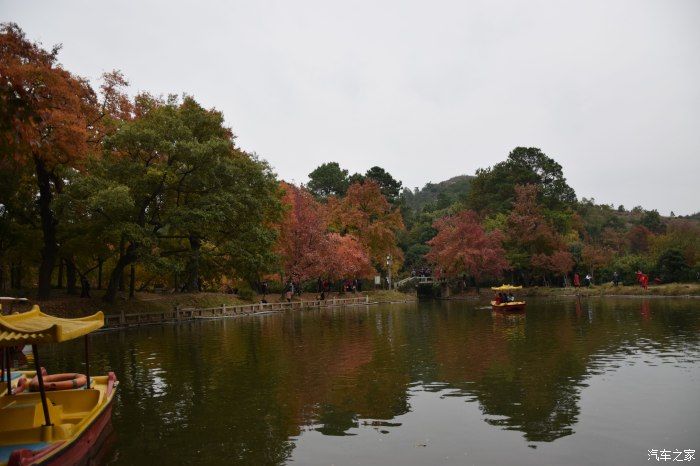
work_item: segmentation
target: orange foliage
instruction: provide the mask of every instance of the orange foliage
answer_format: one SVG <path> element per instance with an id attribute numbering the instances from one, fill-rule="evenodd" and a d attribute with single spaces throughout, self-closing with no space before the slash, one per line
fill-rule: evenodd
<path id="1" fill-rule="evenodd" d="M 10 152 L 17 162 L 42 164 L 42 169 L 52 171 L 56 165 L 74 163 L 80 160 L 89 150 L 88 142 L 98 130 L 93 124 L 98 118 L 97 97 L 86 80 L 73 75 L 57 63 L 58 46 L 48 53 L 37 44 L 30 42 L 16 25 L 8 24 L 0 32 L 0 75 L 2 79 L 0 86 L 1 107 L 10 111 L 2 114 L 2 145 L 6 144 L 12 148 Z"/>
<path id="2" fill-rule="evenodd" d="M 649 248 L 649 238 L 654 234 L 648 229 L 641 225 L 636 225 L 627 232 L 626 238 L 629 243 L 631 252 L 636 253 L 640 253 L 647 252 Z"/>
<path id="3" fill-rule="evenodd" d="M 613 256 L 613 251 L 608 248 L 589 244 L 585 244 L 583 248 L 581 256 L 584 264 L 588 267 L 591 272 L 603 266 L 609 262 Z"/>
<path id="4" fill-rule="evenodd" d="M 536 185 L 519 185 L 515 187 L 516 199 L 513 209 L 507 218 L 507 231 L 510 242 L 519 246 L 531 254 L 548 254 L 563 247 L 562 240 L 542 215 L 540 207 L 537 203 L 537 197 L 538 189 Z"/>
<path id="5" fill-rule="evenodd" d="M 328 236 L 330 244 L 330 254 L 327 260 L 326 265 L 327 275 L 331 278 L 337 279 L 345 277 L 365 278 L 374 275 L 375 271 L 371 264 L 371 262 L 367 252 L 356 238 L 351 235 L 342 236 L 336 233 L 330 233 Z"/>
<path id="6" fill-rule="evenodd" d="M 572 270 L 575 263 L 573 256 L 569 251 L 557 250 L 550 255 L 542 254 L 536 254 L 532 256 L 531 261 L 533 268 L 554 273 L 558 275 L 566 275 Z"/>
<path id="7" fill-rule="evenodd" d="M 277 251 L 282 261 L 282 268 L 287 277 L 296 280 L 306 280 L 318 277 L 336 278 L 351 277 L 367 277 L 374 273 L 367 251 L 354 235 L 343 235 L 328 232 L 324 205 L 320 203 L 306 190 L 283 182 L 284 195 L 283 202 L 289 209 L 279 227 L 280 236 L 277 245 Z"/>
<path id="8" fill-rule="evenodd" d="M 379 185 L 374 180 L 366 180 L 362 183 L 355 183 L 350 186 L 345 197 L 340 200 L 334 197 L 330 198 L 328 203 L 331 227 L 337 231 L 354 235 L 367 250 L 372 261 L 376 264 L 384 264 L 385 256 L 390 253 L 393 257 L 394 269 L 400 268 L 403 258 L 402 252 L 397 245 L 397 233 L 404 229 L 403 221 L 399 210 L 392 207 L 382 193 Z"/>
<path id="9" fill-rule="evenodd" d="M 322 275 L 324 270 L 324 259 L 329 248 L 329 243 L 326 233 L 326 224 L 323 217 L 321 206 L 308 191 L 289 184 L 283 183 L 284 194 L 283 203 L 289 208 L 279 227 L 280 233 L 277 247 L 277 251 L 281 258 L 283 271 L 287 277 L 296 280 L 305 280 Z"/>

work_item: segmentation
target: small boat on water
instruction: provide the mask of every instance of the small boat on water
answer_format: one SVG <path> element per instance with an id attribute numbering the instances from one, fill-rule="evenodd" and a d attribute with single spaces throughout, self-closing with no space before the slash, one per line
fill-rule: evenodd
<path id="1" fill-rule="evenodd" d="M 112 403 L 118 382 L 113 372 L 100 376 L 91 376 L 89 372 L 89 334 L 105 325 L 102 311 L 87 317 L 73 319 L 59 318 L 42 313 L 37 305 L 24 314 L 0 315 L 0 347 L 2 351 L 2 381 L 0 385 L 0 466 L 88 464 L 107 433 L 111 418 Z M 85 338 L 85 374 L 48 374 L 40 365 L 38 344 L 59 343 L 81 337 Z M 12 353 L 25 345 L 31 345 L 36 371 L 11 371 Z"/>
<path id="2" fill-rule="evenodd" d="M 492 310 L 499 312 L 520 312 L 525 310 L 526 304 L 524 300 L 517 299 L 512 301 L 506 301 L 500 302 L 497 298 L 491 301 Z M 505 284 L 498 287 L 494 287 L 490 288 L 496 293 L 497 297 L 499 293 L 507 294 L 508 293 L 512 295 L 514 291 L 521 290 L 522 286 L 505 285 Z"/>

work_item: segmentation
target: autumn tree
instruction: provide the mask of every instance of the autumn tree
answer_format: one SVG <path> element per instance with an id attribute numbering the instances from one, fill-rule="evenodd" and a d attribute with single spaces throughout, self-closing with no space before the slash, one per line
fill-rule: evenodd
<path id="1" fill-rule="evenodd" d="M 536 273 L 538 273 L 543 280 L 545 284 L 550 284 L 546 274 L 551 274 L 558 277 L 566 278 L 573 268 L 575 264 L 573 256 L 569 251 L 557 250 L 550 254 L 534 254 L 531 259 L 531 264 Z"/>
<path id="2" fill-rule="evenodd" d="M 89 141 L 93 139 L 97 130 L 94 124 L 99 114 L 97 97 L 86 80 L 75 76 L 60 66 L 57 61 L 59 46 L 47 52 L 39 44 L 29 41 L 17 24 L 7 23 L 0 27 L 0 128 L 0 147 L 2 160 L 12 159 L 13 163 L 33 166 L 37 191 L 37 203 L 43 240 L 38 278 L 39 287 L 38 296 L 42 300 L 50 296 L 52 273 L 59 250 L 57 231 L 59 220 L 53 209 L 54 198 L 64 187 L 64 171 L 80 165 L 90 149 Z"/>
<path id="3" fill-rule="evenodd" d="M 504 236 L 498 229 L 487 233 L 480 224 L 478 216 L 475 212 L 467 210 L 437 220 L 434 224 L 437 234 L 434 238 L 427 242 L 431 249 L 425 257 L 448 276 L 458 276 L 465 273 L 472 277 L 478 285 L 488 278 L 496 279 L 501 277 L 504 270 L 509 267 L 502 244 Z"/>
<path id="4" fill-rule="evenodd" d="M 649 238 L 654 235 L 645 227 L 641 225 L 635 225 L 626 233 L 626 239 L 629 245 L 630 252 L 635 253 L 644 253 L 648 251 L 649 247 Z"/>
<path id="5" fill-rule="evenodd" d="M 328 253 L 324 266 L 326 276 L 333 279 L 340 279 L 345 277 L 362 278 L 373 276 L 376 270 L 372 267 L 370 258 L 367 251 L 356 237 L 352 235 L 341 235 L 337 233 L 328 233 L 329 246 Z"/>
<path id="6" fill-rule="evenodd" d="M 602 267 L 608 263 L 609 263 L 613 256 L 613 252 L 608 248 L 591 244 L 585 244 L 581 255 L 584 266 L 586 266 L 589 272 L 593 275 Z"/>
<path id="7" fill-rule="evenodd" d="M 372 180 L 367 180 L 363 183 L 355 183 L 350 186 L 345 197 L 341 199 L 331 198 L 328 203 L 331 229 L 344 235 L 353 234 L 367 250 L 374 266 L 384 269 L 386 256 L 392 254 L 394 271 L 398 270 L 402 264 L 403 254 L 397 243 L 397 235 L 404 227 L 400 211 L 392 206 L 382 194 L 379 184 Z"/>
<path id="8" fill-rule="evenodd" d="M 276 247 L 276 251 L 280 258 L 281 268 L 286 278 L 301 281 L 323 275 L 326 269 L 324 261 L 330 254 L 331 245 L 327 234 L 327 226 L 323 211 L 323 207 L 307 190 L 283 182 L 282 187 L 284 191 L 282 201 L 286 211 L 279 226 L 279 238 Z"/>

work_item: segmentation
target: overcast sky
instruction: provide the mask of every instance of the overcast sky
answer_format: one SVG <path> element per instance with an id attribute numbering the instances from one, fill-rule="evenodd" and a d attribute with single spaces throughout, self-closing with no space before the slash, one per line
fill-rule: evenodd
<path id="1" fill-rule="evenodd" d="M 238 145 L 267 159 L 281 178 L 306 183 L 308 173 L 322 162 L 337 161 L 352 173 L 379 164 L 410 188 L 439 181 L 502 161 L 515 146 L 537 146 L 564 166 L 565 175 L 579 197 L 593 197 L 599 202 L 658 209 L 663 213 L 687 214 L 700 210 L 700 0 L 601 0 L 368 1 L 121 1 L 0 0 L 0 20 L 17 22 L 31 38 L 47 45 L 64 44 L 59 60 L 71 71 L 96 81 L 103 72 L 119 68 L 129 79 L 134 91 L 191 94 L 206 106 L 220 109 L 238 137 Z"/>

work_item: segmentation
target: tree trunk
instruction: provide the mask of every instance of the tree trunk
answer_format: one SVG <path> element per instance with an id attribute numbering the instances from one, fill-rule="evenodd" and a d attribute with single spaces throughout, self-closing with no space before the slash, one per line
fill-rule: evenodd
<path id="1" fill-rule="evenodd" d="M 57 288 L 62 290 L 63 286 L 63 281 L 64 263 L 62 259 L 59 259 L 58 269 L 57 284 Z"/>
<path id="2" fill-rule="evenodd" d="M 99 258 L 98 261 L 98 280 L 97 289 L 101 290 L 102 288 L 103 265 L 104 261 L 103 258 Z"/>
<path id="3" fill-rule="evenodd" d="M 72 259 L 65 259 L 66 267 L 66 293 L 69 295 L 77 295 L 77 273 L 75 264 Z"/>
<path id="4" fill-rule="evenodd" d="M 123 274 L 125 267 L 135 262 L 136 260 L 136 247 L 134 244 L 130 244 L 123 255 L 121 255 L 110 275 L 107 290 L 103 299 L 107 302 L 114 302 L 120 283 L 123 283 Z"/>
<path id="5" fill-rule="evenodd" d="M 187 268 L 187 274 L 185 286 L 185 291 L 192 292 L 199 292 L 199 264 L 201 244 L 201 238 L 197 235 L 193 234 L 189 236 L 189 240 L 192 253 L 188 261 Z"/>
<path id="6" fill-rule="evenodd" d="M 10 273 L 11 274 L 10 281 L 10 285 L 12 289 L 18 290 L 22 289 L 22 266 L 21 261 L 18 263 L 12 263 Z"/>
<path id="7" fill-rule="evenodd" d="M 125 289 L 125 280 L 124 275 L 125 274 L 121 273 L 119 278 L 118 289 L 123 292 Z M 123 238 L 120 243 L 120 257 L 123 257 L 125 254 L 125 246 Z"/>
<path id="8" fill-rule="evenodd" d="M 135 293 L 135 267 L 133 263 L 132 263 L 130 267 L 130 271 L 129 292 L 129 297 L 130 299 L 134 297 Z"/>
<path id="9" fill-rule="evenodd" d="M 51 278 L 57 255 L 58 247 L 56 236 L 57 226 L 58 222 L 51 207 L 53 196 L 51 186 L 50 175 L 46 168 L 43 160 L 35 156 L 34 158 L 38 185 L 39 189 L 38 203 L 43 237 L 43 244 L 41 250 L 41 259 L 38 276 L 38 299 L 46 299 L 50 298 L 51 292 Z"/>

